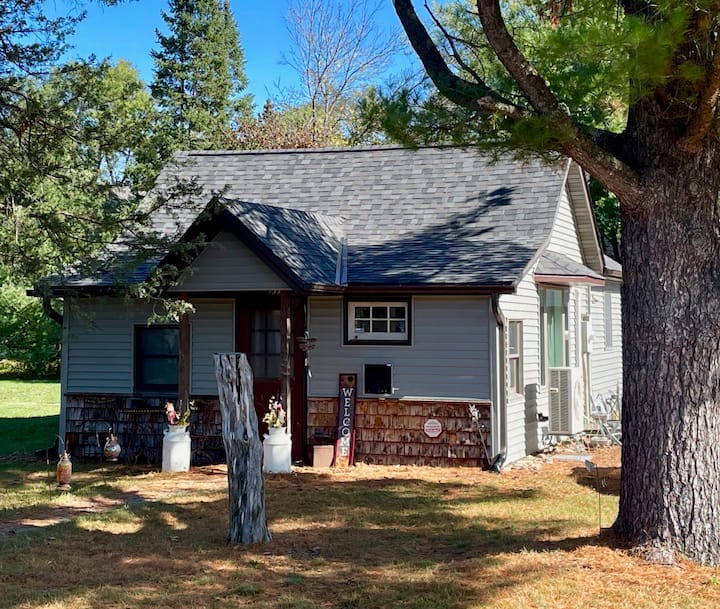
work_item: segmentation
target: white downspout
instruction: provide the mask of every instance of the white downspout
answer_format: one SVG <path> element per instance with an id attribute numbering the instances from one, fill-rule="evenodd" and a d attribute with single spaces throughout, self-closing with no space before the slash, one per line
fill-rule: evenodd
<path id="1" fill-rule="evenodd" d="M 505 366 L 505 332 L 506 322 L 499 305 L 499 294 L 492 294 L 491 298 L 493 314 L 495 318 L 497 326 L 498 346 L 497 352 L 498 356 L 498 411 L 499 447 L 498 453 L 494 457 L 490 466 L 491 471 L 498 473 L 500 472 L 507 458 L 507 427 L 506 412 L 507 408 L 505 384 L 506 373 Z"/>

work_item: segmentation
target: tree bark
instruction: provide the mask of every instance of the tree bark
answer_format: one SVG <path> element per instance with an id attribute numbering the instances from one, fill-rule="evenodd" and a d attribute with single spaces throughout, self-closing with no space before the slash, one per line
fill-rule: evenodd
<path id="1" fill-rule="evenodd" d="M 262 474 L 263 448 L 259 437 L 257 417 L 254 410 L 252 372 L 245 354 L 225 353 L 214 356 L 222 418 L 222 431 L 228 470 L 229 504 L 229 527 L 228 542 L 245 544 L 270 541 L 271 537 L 267 524 L 264 499 L 264 480 Z"/>
<path id="2" fill-rule="evenodd" d="M 702 564 L 720 564 L 720 412 L 720 251 L 718 233 L 718 195 L 720 191 L 720 152 L 711 145 L 697 155 L 682 155 L 672 137 L 661 138 L 656 128 L 650 138 L 644 133 L 635 133 L 634 141 L 645 141 L 632 154 L 643 170 L 645 196 L 632 201 L 621 201 L 623 229 L 623 353 L 624 375 L 622 426 L 623 434 L 622 473 L 619 513 L 613 529 L 644 551 L 647 558 L 660 562 L 673 563 L 678 552 Z"/>

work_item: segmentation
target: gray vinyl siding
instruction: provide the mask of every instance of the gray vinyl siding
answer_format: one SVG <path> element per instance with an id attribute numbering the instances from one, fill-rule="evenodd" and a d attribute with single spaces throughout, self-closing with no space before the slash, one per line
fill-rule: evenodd
<path id="1" fill-rule="evenodd" d="M 129 303 L 120 298 L 91 298 L 66 301 L 65 313 L 66 335 L 63 364 L 64 392 L 86 393 L 128 394 L 133 392 L 133 354 L 134 326 L 146 324 L 151 311 L 149 306 L 134 302 Z M 214 351 L 234 351 L 233 301 L 228 300 L 194 300 L 196 312 L 190 316 L 191 332 L 191 393 L 209 395 L 217 395 L 212 358 Z"/>
<path id="2" fill-rule="evenodd" d="M 72 300 L 66 299 L 66 315 L 68 319 L 67 356 L 63 364 L 67 371 L 67 392 L 108 393 L 128 393 L 132 391 L 133 375 L 133 325 L 146 323 L 151 311 L 150 307 L 136 303 L 127 303 L 121 298 L 92 298 Z"/>
<path id="3" fill-rule="evenodd" d="M 570 204 L 568 193 L 564 188 L 556 214 L 549 242 L 547 248 L 548 250 L 562 254 L 574 262 L 583 263 L 583 257 L 581 251 L 572 210 Z"/>
<path id="4" fill-rule="evenodd" d="M 515 294 L 500 296 L 500 307 L 507 321 L 522 321 L 522 360 L 524 395 L 520 395 L 510 390 L 506 381 L 506 399 L 507 459 L 511 462 L 539 449 L 538 433 L 540 433 L 537 413 L 547 413 L 547 396 L 540 384 L 540 333 L 539 316 L 540 304 L 537 287 L 533 280 L 533 269 L 522 278 Z"/>
<path id="5" fill-rule="evenodd" d="M 522 279 L 515 294 L 500 296 L 500 307 L 507 321 L 523 321 L 523 374 L 524 396 L 509 390 L 506 379 L 508 461 L 513 461 L 542 448 L 548 441 L 548 423 L 538 421 L 538 414 L 548 416 L 548 400 L 547 385 L 541 385 L 540 308 L 539 286 L 534 281 L 532 268 Z M 583 362 L 581 326 L 583 312 L 587 311 L 588 291 L 586 285 L 559 286 L 568 291 L 568 305 L 567 314 L 568 334 L 566 360 L 567 365 L 574 368 L 573 378 L 582 378 Z M 566 201 L 560 205 L 551 242 L 554 250 L 574 259 L 580 258 L 577 236 L 573 241 L 567 225 L 573 219 Z M 593 371 L 596 366 L 605 384 L 611 382 L 614 387 L 620 374 L 619 369 L 620 354 L 618 350 L 603 355 L 601 361 L 593 362 Z M 597 324 L 602 328 L 602 320 L 597 320 L 595 308 L 593 308 L 593 325 L 597 336 Z M 602 295 L 597 305 L 602 313 Z M 591 384 L 595 388 L 595 380 L 592 376 Z M 619 291 L 617 305 L 619 309 Z"/>
<path id="6" fill-rule="evenodd" d="M 593 395 L 601 394 L 605 396 L 612 392 L 622 392 L 622 353 L 620 284 L 609 279 L 603 287 L 593 287 L 591 301 L 591 315 L 593 334 L 591 361 L 591 390 Z M 610 294 L 612 306 L 612 346 L 606 346 L 606 333 L 604 296 L 605 292 Z"/>
<path id="7" fill-rule="evenodd" d="M 173 291 L 219 291 L 242 290 L 287 290 L 289 286 L 229 231 L 222 231 L 207 246 L 185 272 Z"/>
<path id="8" fill-rule="evenodd" d="M 196 313 L 191 316 L 191 395 L 218 395 L 214 367 L 214 352 L 235 352 L 234 343 L 235 330 L 234 323 L 234 302 L 230 300 L 190 300 L 196 309 Z"/>
<path id="9" fill-rule="evenodd" d="M 412 298 L 412 345 L 343 345 L 343 299 L 339 297 L 313 297 L 309 299 L 309 329 L 311 336 L 318 340 L 310 355 L 311 375 L 308 392 L 312 397 L 335 396 L 337 392 L 338 373 L 358 373 L 360 392 L 363 396 L 363 369 L 365 363 L 393 363 L 393 397 L 449 398 L 486 400 L 491 398 L 490 345 L 490 302 L 488 297 L 443 297 L 420 296 Z"/>

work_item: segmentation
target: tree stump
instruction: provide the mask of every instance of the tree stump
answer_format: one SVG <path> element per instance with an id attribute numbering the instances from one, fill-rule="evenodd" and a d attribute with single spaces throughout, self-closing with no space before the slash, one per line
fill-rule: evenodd
<path id="1" fill-rule="evenodd" d="M 267 524 L 264 499 L 264 481 L 262 473 L 263 449 L 259 434 L 253 399 L 253 382 L 252 371 L 244 353 L 215 353 L 214 358 L 222 418 L 222 431 L 227 463 L 229 498 L 229 527 L 228 542 L 245 544 L 270 541 L 271 537 Z"/>

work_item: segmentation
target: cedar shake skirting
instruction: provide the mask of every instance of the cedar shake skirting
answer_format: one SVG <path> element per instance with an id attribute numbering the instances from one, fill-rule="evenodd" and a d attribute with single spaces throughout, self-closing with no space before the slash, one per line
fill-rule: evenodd
<path id="1" fill-rule="evenodd" d="M 156 396 L 140 398 L 126 395 L 66 394 L 66 430 L 65 439 L 67 450 L 75 457 L 88 461 L 101 460 L 109 427 L 111 427 L 121 446 L 120 462 L 159 465 L 162 460 L 162 443 L 167 421 L 163 407 L 167 400 L 177 402 L 177 397 Z M 192 397 L 194 403 L 189 428 L 192 440 L 192 465 L 201 465 L 225 462 L 225 456 L 222 440 L 221 415 L 217 397 Z"/>
<path id="2" fill-rule="evenodd" d="M 490 403 L 481 401 L 467 402 L 357 398 L 356 423 L 355 462 L 388 465 L 402 464 L 411 465 L 488 467 L 484 439 L 490 452 L 490 435 L 480 432 L 469 416 L 468 404 L 475 403 L 480 414 L 479 423 L 490 429 Z M 66 446 L 73 456 L 88 461 L 101 460 L 108 429 L 112 427 L 122 448 L 120 462 L 159 465 L 162 460 L 162 440 L 166 424 L 164 402 L 178 398 L 158 396 L 138 398 L 128 395 L 66 394 Z M 190 421 L 192 444 L 192 465 L 225 462 L 219 405 L 216 397 L 191 397 L 194 403 Z M 337 433 L 337 397 L 331 398 L 308 398 L 308 445 L 333 444 Z M 443 429 L 439 437 L 431 438 L 422 429 L 428 419 L 438 419 Z"/>
<path id="3" fill-rule="evenodd" d="M 390 465 L 466 466 L 488 467 L 488 458 L 482 441 L 487 442 L 487 452 L 491 451 L 489 434 L 480 433 L 469 416 L 468 405 L 474 403 L 480 414 L 480 422 L 490 431 L 490 403 L 481 401 L 467 402 L 433 401 L 357 398 L 355 425 L 355 462 Z M 332 443 L 336 435 L 337 423 L 337 398 L 308 398 L 308 431 L 310 444 Z M 443 431 L 438 437 L 432 438 L 425 434 L 423 427 L 426 421 L 431 418 L 440 421 Z"/>

